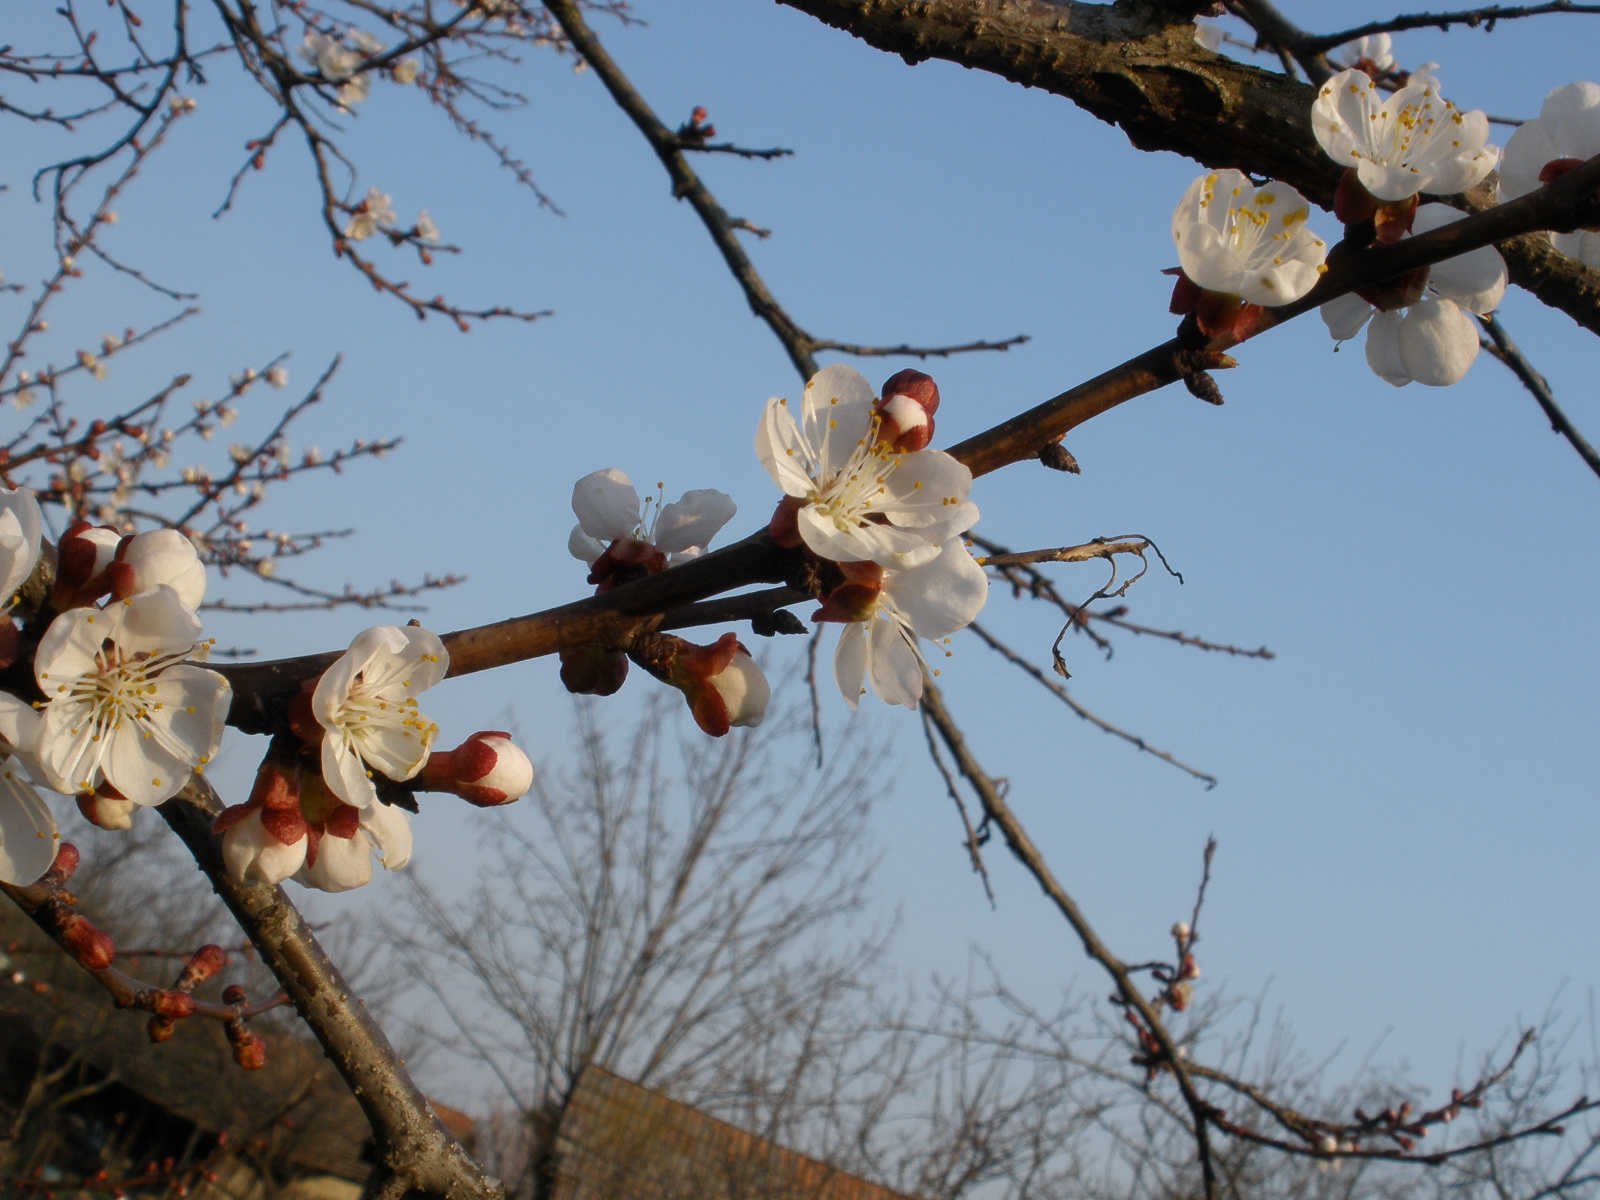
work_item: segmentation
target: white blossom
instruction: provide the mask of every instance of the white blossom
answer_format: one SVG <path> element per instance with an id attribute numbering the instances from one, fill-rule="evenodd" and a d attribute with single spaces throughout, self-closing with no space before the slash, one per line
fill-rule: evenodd
<path id="1" fill-rule="evenodd" d="M 408 85 L 414 82 L 418 76 L 421 66 L 415 58 L 406 58 L 395 63 L 392 68 L 392 72 L 394 80 L 403 85 Z"/>
<path id="2" fill-rule="evenodd" d="M 959 537 L 946 542 L 935 559 L 914 568 L 885 571 L 882 588 L 865 619 L 845 624 L 835 653 L 834 677 L 846 701 L 854 708 L 864 693 L 864 677 L 883 701 L 915 709 L 922 695 L 924 662 L 918 639 L 943 639 L 970 624 L 986 602 L 988 579 Z"/>
<path id="3" fill-rule="evenodd" d="M 1418 282 L 1412 294 L 1403 298 L 1393 311 L 1378 311 L 1371 302 L 1353 292 L 1322 305 L 1321 313 L 1335 341 L 1348 340 L 1367 327 L 1366 357 L 1371 370 L 1396 387 L 1415 381 L 1431 386 L 1446 386 L 1459 381 L 1475 361 L 1480 347 L 1478 329 L 1467 313 L 1485 315 L 1497 308 L 1508 284 L 1504 261 L 1493 246 L 1483 247 L 1433 265 L 1424 280 Z M 1467 215 L 1440 202 L 1418 206 L 1413 222 L 1412 235 L 1430 232 Z"/>
<path id="4" fill-rule="evenodd" d="M 1392 53 L 1392 38 L 1387 32 L 1360 37 L 1340 47 L 1344 52 L 1342 61 L 1352 67 L 1362 63 L 1370 63 L 1381 72 L 1393 72 L 1398 65 Z"/>
<path id="5" fill-rule="evenodd" d="M 353 215 L 344 232 L 352 240 L 359 241 L 371 236 L 382 227 L 392 225 L 396 219 L 391 197 L 372 186 L 358 210 Z"/>
<path id="6" fill-rule="evenodd" d="M 379 626 L 358 634 L 347 652 L 322 675 L 312 696 L 312 711 L 324 731 L 321 755 L 323 777 L 330 790 L 344 802 L 365 810 L 379 803 L 369 767 L 399 782 L 413 777 L 423 767 L 439 728 L 418 711 L 416 695 L 442 680 L 448 668 L 448 654 L 438 636 L 417 626 Z"/>
<path id="7" fill-rule="evenodd" d="M 816 555 L 837 561 L 874 561 L 885 567 L 913 567 L 933 560 L 944 542 L 972 527 L 978 519 L 978 507 L 968 499 L 972 475 L 966 466 L 940 450 L 897 453 L 877 439 L 876 395 L 866 379 L 849 366 L 833 365 L 820 370 L 805 386 L 799 421 L 785 399 L 770 399 L 756 436 L 757 457 L 785 494 L 803 503 L 796 514 L 800 538 Z"/>
<path id="8" fill-rule="evenodd" d="M 1548 179 L 1544 169 L 1552 164 L 1572 165 L 1571 160 L 1584 161 L 1600 153 L 1600 85 L 1590 82 L 1577 82 L 1552 90 L 1544 101 L 1539 118 L 1527 121 L 1514 132 L 1506 145 L 1498 183 L 1500 202 L 1506 202 L 1541 187 Z M 1556 250 L 1593 268 L 1600 268 L 1600 230 L 1582 228 L 1565 233 L 1550 232 L 1549 236 Z"/>
<path id="9" fill-rule="evenodd" d="M 1310 206 L 1296 188 L 1274 181 L 1257 189 L 1243 173 L 1232 169 L 1202 175 L 1191 184 L 1172 217 L 1172 233 L 1184 272 L 1192 282 L 1209 291 L 1240 296 L 1247 302 L 1274 307 L 1300 299 L 1313 288 L 1324 269 L 1328 246 L 1306 226 Z"/>
<path id="10" fill-rule="evenodd" d="M 662 503 L 664 497 L 647 497 L 643 505 L 629 477 L 617 468 L 607 468 L 582 477 L 574 486 L 571 503 L 578 520 L 569 537 L 569 553 L 581 560 L 593 564 L 613 541 L 628 539 L 652 545 L 674 565 L 702 554 L 716 534 L 737 512 L 731 496 L 712 488 L 687 491 L 675 503 Z"/>
<path id="11" fill-rule="evenodd" d="M 433 242 L 439 242 L 439 232 L 436 224 L 431 217 L 427 209 L 423 209 L 420 213 L 415 226 L 416 236 L 424 241 Z"/>
<path id="12" fill-rule="evenodd" d="M 38 756 L 45 784 L 62 793 L 80 794 L 107 783 L 128 800 L 143 805 L 159 804 L 180 790 L 192 771 L 209 763 L 219 746 L 232 693 L 224 676 L 183 660 L 198 651 L 202 654 L 200 621 L 171 587 L 162 585 L 124 600 L 114 600 L 104 609 L 74 608 L 58 616 L 42 638 L 34 663 L 38 684 L 46 697 Z"/>
<path id="13" fill-rule="evenodd" d="M 0 693 L 0 882 L 21 886 L 34 883 L 50 868 L 59 847 L 60 836 L 50 810 L 23 774 L 24 767 L 37 777 L 36 751 L 42 721 L 31 705 L 8 693 Z"/>
<path id="14" fill-rule="evenodd" d="M 1488 142 L 1489 124 L 1481 109 L 1463 113 L 1442 96 L 1436 76 L 1419 72 L 1406 86 L 1391 94 L 1381 91 L 1364 72 L 1349 68 L 1323 84 L 1312 109 L 1312 127 L 1319 144 L 1341 167 L 1354 168 L 1364 189 L 1381 202 L 1401 201 L 1424 191 L 1440 194 L 1461 192 L 1481 181 L 1497 164 L 1499 150 Z"/>
<path id="15" fill-rule="evenodd" d="M 0 488 L 0 611 L 9 606 L 17 591 L 29 578 L 39 557 L 43 526 L 41 513 L 34 493 L 25 487 L 13 489 Z"/>
<path id="16" fill-rule="evenodd" d="M 387 870 L 399 870 L 409 862 L 413 850 L 409 813 L 390 805 L 378 803 L 361 810 L 359 826 L 351 837 L 341 837 L 327 829 L 317 841 L 313 863 L 310 854 L 292 877 L 303 885 L 328 892 L 341 892 L 365 885 L 372 877 L 372 857 L 375 853 Z"/>
<path id="17" fill-rule="evenodd" d="M 362 55 L 344 46 L 340 38 L 308 30 L 299 50 L 301 57 L 314 66 L 325 79 L 334 82 L 344 82 L 360 66 Z"/>

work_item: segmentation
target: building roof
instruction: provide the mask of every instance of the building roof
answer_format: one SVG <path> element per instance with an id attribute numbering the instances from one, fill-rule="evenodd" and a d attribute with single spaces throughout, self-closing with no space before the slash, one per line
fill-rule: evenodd
<path id="1" fill-rule="evenodd" d="M 552 1200 L 904 1200 L 910 1198 L 773 1143 L 595 1066 L 585 1069 L 566 1108 L 557 1135 L 557 1179 Z"/>

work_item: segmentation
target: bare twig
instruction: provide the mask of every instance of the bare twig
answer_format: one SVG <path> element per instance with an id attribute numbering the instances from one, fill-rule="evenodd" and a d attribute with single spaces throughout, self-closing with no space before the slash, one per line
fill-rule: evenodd
<path id="1" fill-rule="evenodd" d="M 1566 438 L 1582 459 L 1596 474 L 1600 476 L 1600 455 L 1570 420 L 1557 403 L 1545 377 L 1535 369 L 1509 335 L 1495 314 L 1477 317 L 1489 338 L 1483 346 L 1511 370 L 1533 396 L 1551 423 L 1552 430 Z"/>

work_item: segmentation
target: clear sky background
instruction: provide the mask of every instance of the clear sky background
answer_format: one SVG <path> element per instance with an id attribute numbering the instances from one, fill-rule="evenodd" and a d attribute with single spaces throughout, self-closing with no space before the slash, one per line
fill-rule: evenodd
<path id="1" fill-rule="evenodd" d="M 1509 373 L 1485 354 L 1457 387 L 1391 389 L 1312 315 L 1242 348 L 1217 410 L 1174 388 L 1128 403 L 1070 436 L 1081 478 L 1018 465 L 977 484 L 982 532 L 1016 546 L 1053 546 L 1136 530 L 1156 538 L 1187 583 L 1153 572 L 1130 595 L 1134 619 L 1275 651 L 1264 663 L 1122 638 L 1110 663 L 1079 638 L 1065 643 L 1079 700 L 1221 779 L 1215 791 L 1093 729 L 966 636 L 943 674 L 949 704 L 1057 872 L 1114 949 L 1134 960 L 1168 951 L 1167 926 L 1188 911 L 1207 834 L 1221 841 L 1200 952 L 1204 988 L 1269 998 L 1311 1051 L 1370 1047 L 1439 1086 L 1553 998 L 1577 1016 L 1600 975 L 1595 859 L 1600 486 Z M 222 221 L 210 217 L 269 108 L 231 68 L 214 69 L 194 114 L 123 203 L 111 244 L 173 285 L 202 293 L 203 317 L 76 387 L 85 404 L 119 408 L 181 370 L 195 374 L 191 396 L 217 396 L 228 374 L 290 349 L 291 390 L 343 353 L 327 402 L 297 427 L 296 447 L 399 433 L 407 442 L 394 456 L 282 490 L 269 522 L 288 529 L 355 524 L 360 537 L 305 564 L 304 576 L 331 587 L 458 571 L 470 582 L 436 599 L 424 622 L 444 632 L 581 596 L 583 570 L 565 551 L 573 479 L 614 464 L 641 482 L 728 490 L 741 506 L 730 537 L 765 522 L 777 495 L 750 448 L 761 404 L 800 385 L 775 339 L 752 317 L 690 208 L 671 199 L 660 165 L 593 76 L 538 50 L 515 75 L 529 105 L 491 120 L 567 215 L 542 210 L 410 91 L 379 81 L 349 126 L 345 149 L 406 219 L 425 206 L 462 254 L 424 270 L 378 248 L 397 273 L 461 303 L 556 309 L 553 319 L 457 331 L 439 319 L 420 324 L 329 255 L 303 151 L 286 142 Z M 694 162 L 728 210 L 774 231 L 750 250 L 775 294 L 808 330 L 847 341 L 939 343 L 1029 333 L 1026 347 L 938 363 L 940 443 L 950 444 L 1169 337 L 1170 211 L 1199 168 L 1173 154 L 1147 155 L 1066 100 L 934 60 L 915 67 L 773 3 L 640 0 L 634 28 L 597 23 L 614 55 L 667 122 L 705 104 L 722 137 L 798 152 L 773 164 L 701 156 Z M 895 741 L 903 770 L 877 818 L 882 913 L 901 913 L 892 967 L 910 981 L 961 974 L 980 945 L 1015 986 L 1041 1001 L 1074 980 L 1104 990 L 1060 919 L 997 844 L 987 854 L 1000 903 L 991 911 L 959 848 L 957 822 L 908 712 L 867 714 Z M 1461 107 L 1531 117 L 1550 88 L 1594 74 L 1592 18 L 1556 17 L 1398 39 L 1402 64 L 1438 59 L 1446 91 Z M 514 716 L 536 761 L 559 765 L 570 710 L 549 659 L 444 684 L 425 705 L 448 741 Z M 1501 314 L 1580 427 L 1600 437 L 1593 338 L 1514 288 Z M 6 123 L 0 269 L 29 283 L 49 269 L 44 210 L 28 197 L 28 175 L 63 148 L 50 131 Z M 172 307 L 94 268 L 53 310 L 52 359 Z M 271 655 L 343 646 L 372 616 L 349 613 L 211 622 L 212 633 Z M 483 826 L 465 806 L 435 802 L 416 823 L 416 870 L 445 887 L 470 880 Z M 1056 619 L 995 592 L 984 620 L 1045 663 Z M 1308 25 L 1393 15 L 1385 3 L 1283 4 Z M 26 46 L 52 28 L 45 5 L 7 13 L 7 40 Z M 222 441 L 264 431 L 280 394 L 260 390 Z M 220 776 L 239 786 L 253 768 L 254 744 L 231 733 Z M 1094 565 L 1056 569 L 1066 594 L 1088 595 L 1104 574 Z M 386 902 L 391 879 L 318 909 L 325 913 Z M 875 383 L 905 363 L 861 363 Z"/>

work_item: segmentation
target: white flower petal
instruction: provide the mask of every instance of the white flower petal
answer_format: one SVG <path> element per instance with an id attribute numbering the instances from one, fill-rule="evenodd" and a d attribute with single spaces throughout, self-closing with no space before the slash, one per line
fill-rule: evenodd
<path id="1" fill-rule="evenodd" d="M 228 828 L 222 837 L 222 854 L 231 878 L 242 884 L 273 886 L 294 875 L 303 863 L 307 852 L 309 839 L 303 836 L 292 845 L 285 845 L 262 825 L 260 810 L 255 810 Z"/>
<path id="2" fill-rule="evenodd" d="M 834 676 L 841 693 L 852 709 L 857 708 L 865 677 L 868 650 L 866 622 L 852 622 L 843 626 L 834 659 Z"/>
<path id="3" fill-rule="evenodd" d="M 0 606 L 7 604 L 30 575 L 38 559 L 43 529 L 42 516 L 34 493 L 27 488 L 8 489 L 0 488 Z"/>
<path id="4" fill-rule="evenodd" d="M 318 841 L 316 863 L 306 862 L 294 875 L 295 880 L 305 886 L 332 893 L 344 892 L 364 885 L 372 878 L 372 847 L 365 832 L 359 828 L 352 838 L 344 838 L 325 833 Z"/>
<path id="5" fill-rule="evenodd" d="M 921 656 L 914 643 L 914 634 L 898 620 L 887 614 L 881 614 L 868 622 L 868 673 L 873 690 L 885 702 L 915 709 L 921 698 L 923 687 Z"/>
<path id="6" fill-rule="evenodd" d="M 321 755 L 321 765 L 323 778 L 329 789 L 341 800 L 358 808 L 365 809 L 378 804 L 376 789 L 360 756 L 343 735 L 329 731 L 324 737 Z"/>
<path id="7" fill-rule="evenodd" d="M 592 565 L 605 551 L 607 545 L 585 533 L 582 524 L 574 525 L 568 541 L 568 550 L 573 557 Z"/>
<path id="8" fill-rule="evenodd" d="M 937 556 L 940 544 L 928 540 L 923 531 L 898 529 L 893 526 L 870 523 L 844 526 L 823 514 L 816 505 L 809 505 L 799 510 L 797 523 L 802 540 L 816 555 L 836 561 L 873 561 L 885 566 L 899 567 L 919 565 Z"/>
<path id="9" fill-rule="evenodd" d="M 409 814 L 393 806 L 381 803 L 362 813 L 361 824 L 375 844 L 375 850 L 384 867 L 389 870 L 400 870 L 408 864 L 412 855 L 412 834 Z"/>
<path id="10" fill-rule="evenodd" d="M 1351 339 L 1364 327 L 1375 311 L 1370 303 L 1354 293 L 1347 293 L 1322 305 L 1319 311 L 1333 338 L 1339 342 Z"/>
<path id="11" fill-rule="evenodd" d="M 821 482 L 826 483 L 847 465 L 863 440 L 869 436 L 876 393 L 868 381 L 855 369 L 843 364 L 833 364 L 818 371 L 806 385 L 802 405 L 805 439 L 816 453 Z"/>
<path id="12" fill-rule="evenodd" d="M 622 538 L 632 537 L 640 522 L 640 499 L 628 476 L 616 468 L 607 468 L 581 478 L 573 487 L 572 506 L 582 528 L 591 537 L 606 543 Z"/>
<path id="13" fill-rule="evenodd" d="M 971 623 L 986 603 L 989 579 L 960 538 L 954 538 L 944 544 L 938 557 L 929 563 L 915 568 L 888 572 L 883 585 L 884 593 L 918 636 L 932 640 L 953 634 Z"/>
<path id="14" fill-rule="evenodd" d="M 1452 300 L 1430 298 L 1410 307 L 1399 325 L 1397 336 L 1399 354 L 1408 374 L 1418 382 L 1431 386 L 1447 386 L 1460 381 L 1475 360 L 1480 348 L 1477 326 Z"/>
<path id="15" fill-rule="evenodd" d="M 60 842 L 54 819 L 47 805 L 17 771 L 14 760 L 0 761 L 0 882 L 20 886 L 30 885 L 44 875 L 54 861 Z"/>
<path id="16" fill-rule="evenodd" d="M 773 480 L 787 495 L 801 499 L 810 497 L 816 488 L 809 472 L 813 469 L 815 454 L 804 438 L 786 400 L 774 397 L 768 403 L 757 431 L 755 445 L 758 458 Z"/>
<path id="17" fill-rule="evenodd" d="M 706 547 L 727 522 L 736 514 L 737 508 L 731 497 L 716 489 L 700 489 L 687 492 L 677 501 L 663 507 L 655 524 L 653 541 L 657 548 L 670 554 Z"/>
<path id="18" fill-rule="evenodd" d="M 1403 318 L 1400 312 L 1375 312 L 1368 328 L 1365 353 L 1368 364 L 1375 374 L 1396 387 L 1404 386 L 1413 380 L 1400 354 L 1398 336 L 1399 327 Z"/>

